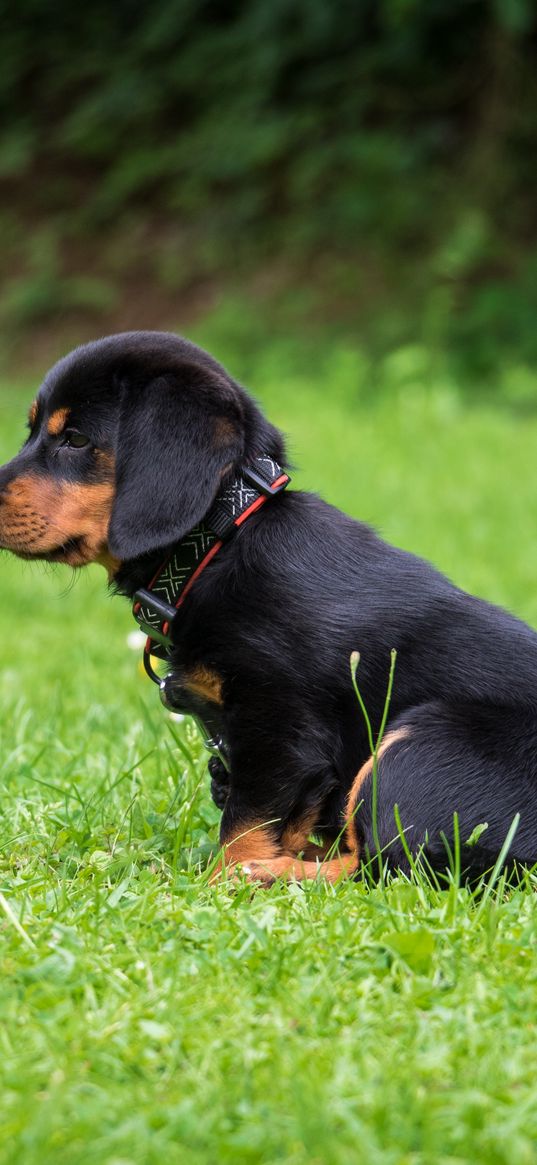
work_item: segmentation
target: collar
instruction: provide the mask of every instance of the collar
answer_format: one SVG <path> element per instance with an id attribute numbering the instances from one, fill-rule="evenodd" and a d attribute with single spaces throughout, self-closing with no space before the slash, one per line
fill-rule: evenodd
<path id="1" fill-rule="evenodd" d="M 151 654 L 165 659 L 173 642 L 173 630 L 178 618 L 180 608 L 195 581 L 226 541 L 233 537 L 239 527 L 270 498 L 278 494 L 289 484 L 290 478 L 275 460 L 264 454 L 243 467 L 231 484 L 219 493 L 204 519 L 175 546 L 170 556 L 161 566 L 146 588 L 139 588 L 134 596 L 133 614 L 139 625 L 148 637 L 144 651 L 144 666 L 150 677 L 160 684 L 160 678 L 153 670 L 150 660 Z"/>

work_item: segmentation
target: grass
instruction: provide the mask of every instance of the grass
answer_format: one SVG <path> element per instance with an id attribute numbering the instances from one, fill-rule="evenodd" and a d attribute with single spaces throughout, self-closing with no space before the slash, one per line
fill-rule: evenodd
<path id="1" fill-rule="evenodd" d="M 533 1080 L 537 1050 L 537 905 L 531 876 L 519 890 L 500 887 L 479 901 L 455 884 L 441 892 L 421 880 L 396 879 L 385 887 L 294 885 L 256 891 L 208 886 L 202 867 L 216 841 L 218 815 L 208 797 L 206 762 L 191 726 L 167 718 L 126 639 L 133 627 L 127 605 L 106 595 L 104 571 L 88 570 L 70 587 L 68 574 L 4 559 L 0 563 L 3 661 L 0 673 L 2 772 L 0 799 L 0 1165 L 213 1165 L 348 1165 L 349 1160 L 394 1165 L 537 1163 L 537 1097 Z M 387 380 L 377 400 L 350 391 L 357 374 L 345 354 L 337 354 L 329 390 L 322 373 L 308 383 L 269 353 L 258 355 L 254 383 L 273 418 L 290 432 L 299 483 L 374 523 L 388 538 L 431 558 L 459 583 L 537 623 L 536 459 L 537 418 L 461 403 L 454 389 Z M 15 452 L 31 386 L 0 393 L 1 457 Z"/>

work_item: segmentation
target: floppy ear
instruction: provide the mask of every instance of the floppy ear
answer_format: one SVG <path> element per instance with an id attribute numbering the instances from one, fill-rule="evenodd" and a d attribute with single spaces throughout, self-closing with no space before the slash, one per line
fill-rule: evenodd
<path id="1" fill-rule="evenodd" d="M 243 440 L 240 406 L 232 385 L 213 374 L 192 365 L 183 369 L 180 378 L 165 375 L 144 384 L 128 384 L 122 388 L 116 455 L 116 492 L 108 536 L 109 552 L 123 561 L 157 550 L 179 540 L 200 521 L 211 505 L 226 469 L 243 454 Z"/>

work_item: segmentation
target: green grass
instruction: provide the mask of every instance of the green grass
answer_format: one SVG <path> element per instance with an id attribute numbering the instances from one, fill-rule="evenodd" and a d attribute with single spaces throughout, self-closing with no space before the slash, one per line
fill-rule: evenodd
<path id="1" fill-rule="evenodd" d="M 202 868 L 216 840 L 218 815 L 209 800 L 204 757 L 191 727 L 168 719 L 125 639 L 133 627 L 127 604 L 107 596 L 104 571 L 88 570 L 69 588 L 69 575 L 4 559 L 0 561 L 3 660 L 0 675 L 2 764 L 0 846 L 0 1165 L 160 1165 L 251 1162 L 266 1165 L 423 1165 L 470 1162 L 509 1165 L 537 1162 L 537 1096 L 534 1080 L 537 1049 L 537 905 L 532 884 L 479 901 L 455 886 L 442 891 L 398 878 L 386 887 L 293 885 L 255 891 L 208 886 Z M 461 584 L 537 623 L 537 484 L 535 477 L 537 418 L 463 405 L 452 388 L 388 381 L 377 400 L 351 395 L 352 379 L 360 380 L 350 356 L 337 352 L 329 384 L 322 371 L 309 385 L 270 353 L 259 356 L 251 380 L 274 419 L 290 432 L 297 482 L 374 523 L 390 540 L 429 557 Z M 5 388 L 0 397 L 1 456 L 14 453 L 31 390 Z"/>

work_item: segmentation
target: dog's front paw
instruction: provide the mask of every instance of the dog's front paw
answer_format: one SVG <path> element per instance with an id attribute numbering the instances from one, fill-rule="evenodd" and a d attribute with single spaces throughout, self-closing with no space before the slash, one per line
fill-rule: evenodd
<path id="1" fill-rule="evenodd" d="M 219 881 L 225 878 L 238 883 L 245 879 L 253 885 L 259 885 L 266 888 L 271 886 L 277 881 L 309 882 L 316 880 L 337 883 L 355 873 L 358 864 L 355 855 L 346 852 L 326 861 L 317 860 L 313 861 L 286 855 L 266 859 L 254 858 L 243 861 L 238 860 L 219 864 L 211 880 Z"/>
<path id="2" fill-rule="evenodd" d="M 212 799 L 218 809 L 224 810 L 230 789 L 230 780 L 228 771 L 219 757 L 213 756 L 209 761 L 208 766 L 211 782 L 210 790 Z"/>

